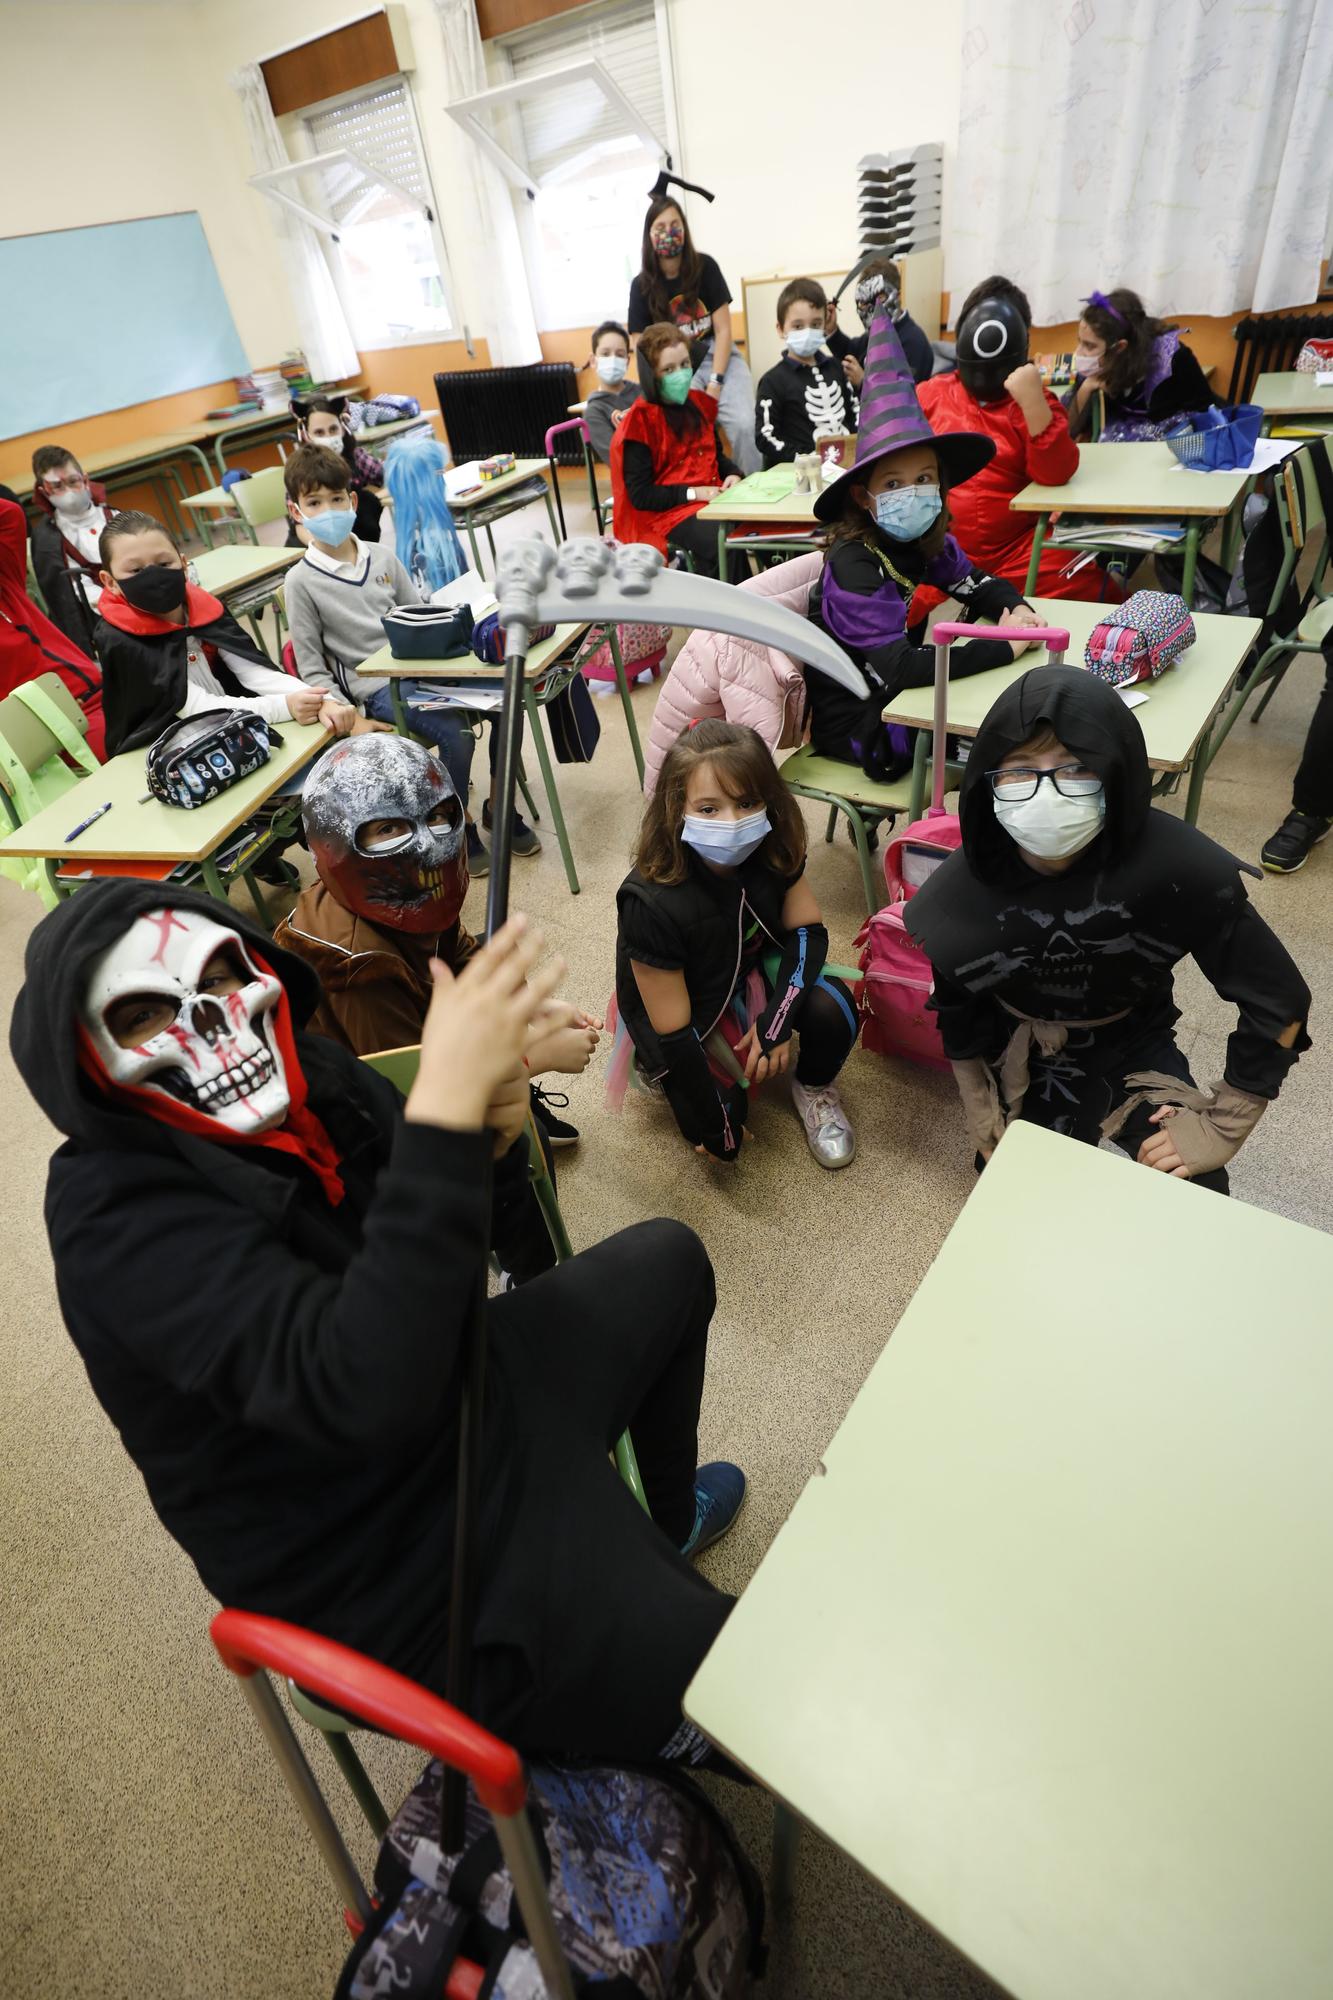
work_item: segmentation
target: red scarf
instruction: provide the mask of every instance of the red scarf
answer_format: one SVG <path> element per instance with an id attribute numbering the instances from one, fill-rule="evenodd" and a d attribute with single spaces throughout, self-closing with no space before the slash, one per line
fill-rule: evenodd
<path id="1" fill-rule="evenodd" d="M 99 614 L 117 629 L 139 636 L 167 635 L 212 624 L 225 614 L 225 606 L 217 598 L 187 580 L 186 589 L 186 618 L 183 625 L 166 617 L 137 609 L 117 590 L 105 590 L 98 604 Z"/>
<path id="2" fill-rule="evenodd" d="M 236 1132 L 157 1088 L 122 1085 L 111 1079 L 83 1021 L 76 1022 L 77 1053 L 79 1064 L 107 1098 L 174 1128 L 214 1142 L 239 1146 L 261 1146 L 295 1156 L 315 1175 L 330 1206 L 338 1207 L 346 1194 L 339 1172 L 341 1160 L 322 1121 L 307 1105 L 307 1083 L 297 1055 L 287 993 L 284 987 L 269 1016 L 276 1045 L 281 1056 L 291 1101 L 283 1125 L 258 1133 Z M 251 959 L 271 977 L 270 968 L 247 942 Z"/>

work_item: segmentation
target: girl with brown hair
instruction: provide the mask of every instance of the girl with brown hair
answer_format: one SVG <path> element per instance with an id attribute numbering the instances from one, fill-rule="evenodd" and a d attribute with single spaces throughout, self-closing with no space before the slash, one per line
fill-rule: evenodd
<path id="1" fill-rule="evenodd" d="M 717 493 L 737 483 L 740 473 L 725 451 L 718 432 L 715 400 L 693 387 L 687 347 L 677 328 L 664 322 L 646 327 L 638 346 L 639 399 L 630 407 L 616 430 L 610 452 L 614 533 L 618 541 L 647 543 L 667 555 L 679 550 L 688 554 L 699 573 L 717 576 L 716 536 L 710 528 L 696 523 L 695 516 Z"/>
<path id="2" fill-rule="evenodd" d="M 1071 432 L 1075 437 L 1090 432 L 1096 394 L 1103 396 L 1101 442 L 1157 439 L 1181 415 L 1206 409 L 1216 402 L 1200 363 L 1181 339 L 1180 331 L 1148 315 L 1138 294 L 1124 287 L 1107 294 L 1095 289 L 1083 302 L 1074 361 L 1079 382 L 1066 400 Z"/>
<path id="3" fill-rule="evenodd" d="M 799 807 L 756 731 L 708 719 L 684 731 L 666 757 L 656 789 L 647 802 L 633 869 L 618 890 L 617 1042 L 612 1064 L 612 1089 L 627 1079 L 631 1059 L 643 1077 L 662 1088 L 682 1133 L 701 1155 L 734 1162 L 741 1148 L 748 1086 L 791 1071 L 792 1096 L 815 1160 L 829 1170 L 848 1166 L 856 1154 L 854 1136 L 835 1081 L 855 1042 L 859 1023 L 849 989 L 823 971 L 829 940 L 818 905 L 805 878 L 806 834 Z"/>

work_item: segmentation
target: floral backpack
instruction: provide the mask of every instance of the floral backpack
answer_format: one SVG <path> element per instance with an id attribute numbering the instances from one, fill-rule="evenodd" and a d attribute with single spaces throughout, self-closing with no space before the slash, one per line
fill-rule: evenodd
<path id="1" fill-rule="evenodd" d="M 1157 678 L 1194 643 L 1197 632 L 1184 598 L 1170 592 L 1136 591 L 1120 605 L 1114 607 L 1095 625 L 1085 648 L 1085 665 L 1093 675 L 1116 687 Z"/>

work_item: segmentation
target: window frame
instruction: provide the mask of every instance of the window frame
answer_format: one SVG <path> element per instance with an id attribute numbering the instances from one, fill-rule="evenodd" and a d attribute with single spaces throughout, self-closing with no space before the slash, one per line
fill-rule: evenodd
<path id="1" fill-rule="evenodd" d="M 648 150 L 657 154 L 661 165 L 669 165 L 670 155 L 666 140 L 651 129 L 636 108 L 597 59 L 590 56 L 537 75 L 505 82 L 445 105 L 446 112 L 490 158 L 513 186 L 534 200 L 541 188 L 526 168 L 511 154 L 485 125 L 483 113 L 493 108 L 500 108 L 535 94 L 548 94 L 575 83 L 592 82 L 626 126 Z"/>

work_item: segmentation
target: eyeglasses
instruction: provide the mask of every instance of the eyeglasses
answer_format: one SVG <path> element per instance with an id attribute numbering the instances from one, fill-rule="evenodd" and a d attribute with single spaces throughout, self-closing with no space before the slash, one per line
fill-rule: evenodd
<path id="1" fill-rule="evenodd" d="M 1094 796 L 1103 790 L 1102 779 L 1079 764 L 1072 763 L 1053 770 L 1017 767 L 987 771 L 995 798 L 1008 802 L 1021 802 L 1034 798 L 1042 778 L 1049 778 L 1062 796 L 1069 798 L 1081 798 Z"/>
<path id="2" fill-rule="evenodd" d="M 62 477 L 44 476 L 42 483 L 44 490 L 51 496 L 65 491 L 82 489 L 87 483 L 86 479 L 81 473 Z"/>

